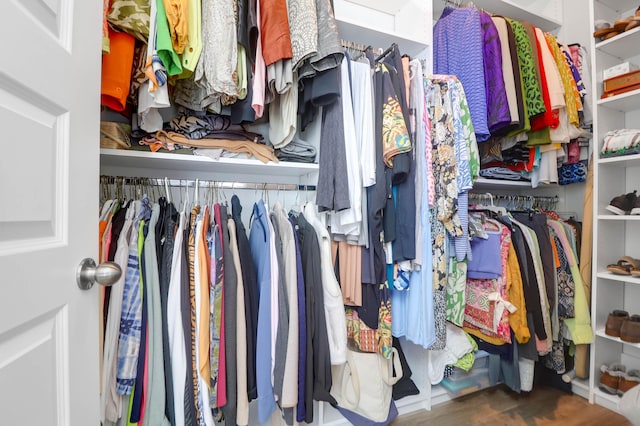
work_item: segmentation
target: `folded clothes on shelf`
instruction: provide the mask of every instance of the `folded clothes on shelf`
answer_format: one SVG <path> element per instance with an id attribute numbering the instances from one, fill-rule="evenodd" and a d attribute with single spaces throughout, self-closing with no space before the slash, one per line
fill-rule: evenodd
<path id="1" fill-rule="evenodd" d="M 607 132 L 604 138 L 604 142 L 600 153 L 601 157 L 610 157 L 640 153 L 640 129 L 618 129 Z"/>
<path id="2" fill-rule="evenodd" d="M 480 176 L 487 178 L 510 180 L 518 181 L 516 180 L 527 180 L 519 173 L 503 167 L 488 167 L 479 171 Z"/>
<path id="3" fill-rule="evenodd" d="M 307 163 L 311 163 L 315 162 L 317 152 L 316 147 L 309 143 L 298 139 L 294 139 L 287 145 L 279 149 L 275 150 L 276 157 L 282 161 L 289 161 Z"/>

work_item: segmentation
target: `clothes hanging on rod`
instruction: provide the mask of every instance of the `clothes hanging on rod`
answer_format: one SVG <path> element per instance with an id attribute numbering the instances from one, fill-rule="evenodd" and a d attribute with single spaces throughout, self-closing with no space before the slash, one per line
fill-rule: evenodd
<path id="1" fill-rule="evenodd" d="M 481 212 L 470 212 L 470 228 L 472 232 L 472 257 L 468 260 L 466 284 L 452 289 L 448 294 L 452 309 L 447 311 L 447 319 L 477 338 L 479 347 L 496 357 L 495 375 L 514 391 L 531 390 L 533 376 L 528 373 L 539 356 L 547 368 L 560 373 L 566 369 L 564 349 L 569 338 L 576 342 L 591 341 L 593 336 L 589 327 L 589 314 L 577 262 L 577 230 L 568 222 L 562 221 L 552 213 L 527 212 L 502 215 Z M 430 372 L 431 383 L 439 383 L 445 374 L 445 364 L 454 362 L 437 351 Z M 489 300 L 487 307 L 481 300 Z M 471 354 L 471 345 L 466 350 Z"/>
<path id="2" fill-rule="evenodd" d="M 485 193 L 481 193 L 471 192 L 469 195 L 471 204 L 495 205 L 505 207 L 510 210 L 523 210 L 538 209 L 552 211 L 556 211 L 560 198 L 557 196 L 519 195 L 508 195 Z"/>
<path id="3" fill-rule="evenodd" d="M 434 27 L 434 73 L 456 74 L 461 81 L 469 101 L 471 117 L 481 150 L 482 167 L 481 172 L 482 177 L 499 179 L 530 180 L 535 188 L 540 183 L 554 183 L 567 184 L 585 181 L 588 150 L 580 150 L 580 139 L 587 135 L 588 120 L 581 120 L 585 112 L 586 88 L 583 83 L 584 59 L 572 52 L 570 47 L 558 42 L 555 36 L 543 32 L 529 23 L 499 16 L 495 16 L 470 4 L 463 8 L 458 4 L 448 4 Z M 457 37 L 461 28 L 465 28 L 466 38 Z"/>
<path id="4" fill-rule="evenodd" d="M 217 417 L 236 424 L 249 424 L 249 401 L 258 400 L 258 421 L 265 423 L 277 407 L 287 421 L 312 422 L 315 416 L 313 405 L 318 400 L 333 403 L 331 366 L 346 363 L 347 328 L 342 293 L 335 275 L 331 237 L 314 205 L 308 203 L 297 213 L 293 210 L 287 213 L 279 202 L 270 207 L 260 198 L 252 208 L 250 231 L 246 232 L 241 215 L 242 207 L 237 196 L 231 198 L 231 212 L 225 204 L 205 202 L 209 188 L 226 189 L 301 190 L 305 185 L 288 185 L 140 178 L 101 176 L 104 197 L 121 196 L 144 194 L 133 201 L 108 199 L 102 209 L 106 231 L 101 236 L 102 258 L 119 262 L 127 271 L 105 299 L 106 323 L 102 393 L 103 421 L 116 422 L 123 414 L 129 420 L 162 422 L 165 417 L 172 424 L 213 424 Z M 194 194 L 177 208 L 166 200 L 161 191 L 178 187 Z M 161 188 L 151 197 L 145 194 L 152 188 Z M 389 327 L 386 340 L 391 348 L 391 331 Z"/>

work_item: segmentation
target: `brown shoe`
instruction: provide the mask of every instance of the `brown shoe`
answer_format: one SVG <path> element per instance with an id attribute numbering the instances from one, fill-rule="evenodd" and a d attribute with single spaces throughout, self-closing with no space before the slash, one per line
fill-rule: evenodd
<path id="1" fill-rule="evenodd" d="M 640 315 L 633 315 L 623 322 L 620 331 L 620 337 L 623 341 L 631 343 L 640 343 Z"/>
<path id="2" fill-rule="evenodd" d="M 619 364 L 612 364 L 611 366 L 603 365 L 601 367 L 601 371 L 602 373 L 600 377 L 599 389 L 609 394 L 616 395 L 618 392 L 620 380 L 622 376 L 626 370 L 626 366 Z"/>
<path id="3" fill-rule="evenodd" d="M 632 388 L 640 384 L 640 370 L 634 369 L 628 372 L 620 377 L 618 392 L 618 394 L 622 396 L 626 392 Z"/>
<path id="4" fill-rule="evenodd" d="M 633 191 L 635 192 L 614 197 L 606 208 L 609 211 L 617 215 L 625 215 L 629 213 L 634 207 L 637 198 L 636 193 L 638 191 Z"/>
<path id="5" fill-rule="evenodd" d="M 623 322 L 629 318 L 628 312 L 623 310 L 615 310 L 609 314 L 605 327 L 605 334 L 616 337 L 620 337 L 620 330 Z"/>

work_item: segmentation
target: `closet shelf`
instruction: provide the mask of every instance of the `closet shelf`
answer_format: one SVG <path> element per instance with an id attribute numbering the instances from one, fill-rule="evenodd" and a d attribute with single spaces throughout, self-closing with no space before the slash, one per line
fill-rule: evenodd
<path id="1" fill-rule="evenodd" d="M 508 180 L 492 179 L 480 177 L 474 182 L 473 190 L 480 189 L 521 189 L 525 188 L 532 189 L 531 182 L 525 181 L 512 181 Z M 553 184 L 541 184 L 537 187 L 540 188 L 556 187 L 559 185 Z"/>
<path id="2" fill-rule="evenodd" d="M 605 214 L 599 214 L 598 216 L 598 220 L 617 221 L 629 221 L 631 222 L 636 221 L 640 221 L 640 215 L 625 215 Z"/>
<path id="3" fill-rule="evenodd" d="M 640 109 L 640 89 L 636 89 L 622 94 L 598 100 L 596 105 L 603 107 L 614 110 L 625 112 Z"/>
<path id="4" fill-rule="evenodd" d="M 146 177 L 195 178 L 210 178 L 214 180 L 221 180 L 284 183 L 314 184 L 317 179 L 318 164 L 285 162 L 273 163 L 263 163 L 256 159 L 221 158 L 217 160 L 193 155 L 107 149 L 100 149 L 101 174 Z"/>
<path id="5" fill-rule="evenodd" d="M 598 51 L 603 52 L 621 59 L 625 59 L 636 55 L 637 51 L 636 49 L 640 41 L 640 27 L 622 33 L 610 39 L 597 43 L 595 46 Z"/>
<path id="6" fill-rule="evenodd" d="M 640 285 L 640 278 L 631 276 L 619 275 L 614 274 L 604 271 L 597 273 L 597 277 L 601 279 L 629 283 L 633 284 Z"/>
<path id="7" fill-rule="evenodd" d="M 617 337 L 607 335 L 605 332 L 604 328 L 596 330 L 596 335 L 599 337 L 616 342 L 640 349 L 640 343 L 634 343 L 626 342 Z"/>
<path id="8" fill-rule="evenodd" d="M 604 166 L 608 165 L 617 167 L 625 167 L 640 166 L 640 154 L 633 154 L 631 155 L 626 155 L 622 156 L 612 157 L 599 158 L 598 162 L 600 166 Z"/>

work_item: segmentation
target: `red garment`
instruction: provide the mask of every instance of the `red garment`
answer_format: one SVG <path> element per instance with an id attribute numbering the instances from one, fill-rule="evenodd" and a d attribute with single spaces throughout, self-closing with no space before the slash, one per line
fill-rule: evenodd
<path id="1" fill-rule="evenodd" d="M 558 110 L 552 110 L 550 98 L 542 56 L 540 44 L 539 43 L 537 37 L 535 37 L 539 68 L 539 72 L 541 81 L 541 88 L 546 111 L 544 113 L 531 118 L 531 131 L 536 131 L 541 130 L 546 127 L 556 128 L 559 124 L 559 114 Z M 535 26 L 534 28 L 534 34 L 535 32 Z"/>
<path id="2" fill-rule="evenodd" d="M 497 167 L 503 167 L 513 171 L 519 171 L 530 172 L 533 170 L 534 162 L 535 162 L 536 148 L 529 148 L 529 158 L 527 162 L 506 163 L 499 161 L 494 161 L 484 164 L 483 164 L 482 168 Z"/>
<path id="3" fill-rule="evenodd" d="M 260 10 L 261 14 L 260 21 L 260 31 L 263 57 L 266 65 L 270 65 L 282 59 L 289 59 L 293 57 L 291 43 L 286 0 L 260 0 Z"/>
<path id="4" fill-rule="evenodd" d="M 145 415 L 147 402 L 148 378 L 149 352 L 148 327 L 144 339 L 141 343 L 145 345 L 145 356 L 144 360 L 143 381 L 143 386 L 141 402 L 140 413 L 139 419 L 137 423 L 141 425 L 143 423 Z"/>

